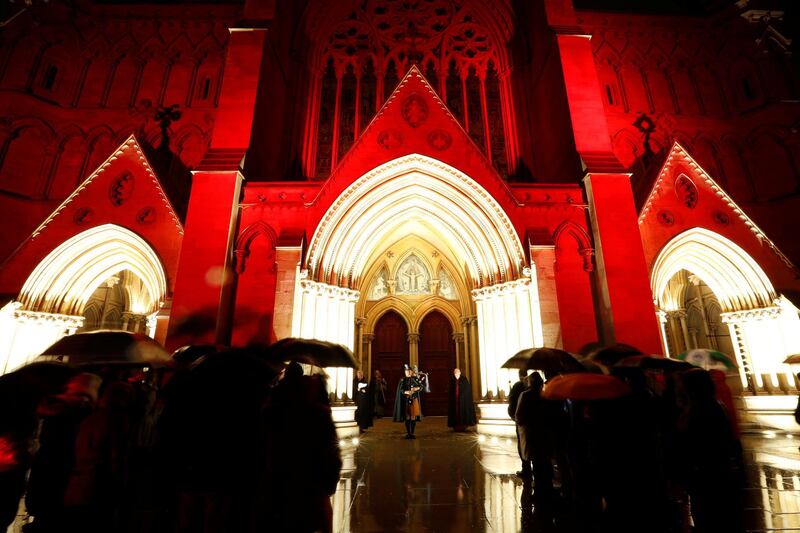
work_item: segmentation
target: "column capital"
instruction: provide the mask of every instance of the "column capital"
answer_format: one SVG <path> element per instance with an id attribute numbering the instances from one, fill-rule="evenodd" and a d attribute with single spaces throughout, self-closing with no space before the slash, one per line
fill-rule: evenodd
<path id="1" fill-rule="evenodd" d="M 375 336 L 373 333 L 364 333 L 362 336 L 363 341 L 370 343 L 374 340 Z"/>
<path id="2" fill-rule="evenodd" d="M 360 327 L 363 327 L 364 323 L 365 325 L 367 321 L 365 317 L 358 317 L 356 320 L 356 325 Z"/>
<path id="3" fill-rule="evenodd" d="M 462 333 L 457 332 L 452 334 L 452 338 L 456 343 L 460 343 L 464 341 L 464 334 Z"/>
<path id="4" fill-rule="evenodd" d="M 418 333 L 409 333 L 407 337 L 409 343 L 416 344 L 418 343 L 420 338 L 420 334 Z"/>

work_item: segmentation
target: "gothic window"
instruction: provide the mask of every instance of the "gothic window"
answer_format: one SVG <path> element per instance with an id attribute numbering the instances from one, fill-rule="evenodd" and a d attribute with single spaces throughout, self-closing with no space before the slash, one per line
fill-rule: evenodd
<path id="1" fill-rule="evenodd" d="M 203 81 L 200 88 L 200 96 L 199 94 L 201 100 L 208 100 L 210 95 L 211 85 L 211 77 L 206 77 Z"/>
<path id="2" fill-rule="evenodd" d="M 514 129 L 504 122 L 513 115 L 507 109 L 510 86 L 507 77 L 502 76 L 504 52 L 501 45 L 475 17 L 463 0 L 421 0 L 410 2 L 391 0 L 364 0 L 328 33 L 323 32 L 314 86 L 316 91 L 309 114 L 309 143 L 306 166 L 317 180 L 326 178 L 351 147 L 412 65 L 416 65 L 439 94 L 470 136 L 502 174 L 507 174 L 509 159 L 506 132 Z"/>

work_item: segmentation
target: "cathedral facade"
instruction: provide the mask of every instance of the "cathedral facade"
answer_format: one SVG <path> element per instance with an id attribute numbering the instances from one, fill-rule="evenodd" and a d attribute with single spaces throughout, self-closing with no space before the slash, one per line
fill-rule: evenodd
<path id="1" fill-rule="evenodd" d="M 378 369 L 395 383 L 405 362 L 421 366 L 436 385 L 428 398 L 431 415 L 445 409 L 444 384 L 455 366 L 471 379 L 486 427 L 504 418 L 502 401 L 516 377 L 500 365 L 519 349 L 545 345 L 577 351 L 588 345 L 623 343 L 669 357 L 693 348 L 712 348 L 734 355 L 740 367 L 736 382 L 755 408 L 797 394 L 798 384 L 784 357 L 800 352 L 799 240 L 794 236 L 800 202 L 800 79 L 790 34 L 792 15 L 778 2 L 656 2 L 646 13 L 624 2 L 419 0 L 164 2 L 147 6 L 129 2 L 36 0 L 7 8 L 0 31 L 0 222 L 3 228 L 0 275 L 0 373 L 18 367 L 66 333 L 108 328 L 144 332 L 173 348 L 193 342 L 245 346 L 295 336 L 335 341 L 352 348 L 366 374 Z M 347 418 L 352 370 L 329 368 L 330 386 Z"/>

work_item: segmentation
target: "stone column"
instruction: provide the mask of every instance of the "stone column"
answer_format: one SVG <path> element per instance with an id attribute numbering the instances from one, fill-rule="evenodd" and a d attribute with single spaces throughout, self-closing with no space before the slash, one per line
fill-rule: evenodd
<path id="1" fill-rule="evenodd" d="M 451 335 L 455 344 L 456 356 L 456 366 L 459 368 L 466 368 L 466 360 L 463 347 L 464 339 L 464 334 L 456 332 Z"/>
<path id="2" fill-rule="evenodd" d="M 368 361 L 365 362 L 363 350 L 363 329 L 366 319 L 362 317 L 358 317 L 356 321 L 357 332 L 356 351 L 355 355 L 359 363 L 361 370 L 365 372 L 367 377 L 369 377 L 369 371 L 367 367 Z"/>
<path id="3" fill-rule="evenodd" d="M 412 366 L 419 365 L 419 360 L 418 345 L 420 336 L 419 333 L 409 333 L 407 338 L 409 343 L 409 364 Z"/>
<path id="4" fill-rule="evenodd" d="M 372 375 L 372 371 L 371 367 L 372 363 L 372 345 L 375 335 L 371 333 L 365 333 L 361 336 L 366 346 L 366 358 L 368 371 L 370 376 Z"/>

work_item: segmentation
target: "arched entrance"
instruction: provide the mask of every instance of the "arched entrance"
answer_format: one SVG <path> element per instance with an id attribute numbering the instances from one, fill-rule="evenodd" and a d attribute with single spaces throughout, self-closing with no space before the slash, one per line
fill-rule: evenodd
<path id="1" fill-rule="evenodd" d="M 424 414 L 432 416 L 447 415 L 448 399 L 448 387 L 452 371 L 456 366 L 456 356 L 453 329 L 448 319 L 441 313 L 437 311 L 432 311 L 425 316 L 419 328 L 419 368 L 428 374 L 431 391 L 423 396 Z"/>
<path id="2" fill-rule="evenodd" d="M 144 332 L 152 336 L 155 332 L 156 316 L 164 301 L 167 291 L 166 275 L 161 262 L 154 250 L 140 236 L 125 228 L 110 224 L 92 228 L 72 237 L 53 250 L 37 265 L 24 284 L 17 300 L 9 303 L 0 312 L 0 373 L 4 373 L 25 363 L 61 337 L 82 329 L 121 329 Z"/>
<path id="3" fill-rule="evenodd" d="M 380 370 L 383 376 L 387 381 L 389 396 L 386 401 L 391 401 L 399 380 L 403 375 L 403 365 L 409 363 L 408 327 L 404 319 L 397 312 L 389 311 L 380 318 L 375 327 L 372 356 L 372 375 L 375 370 Z"/>
<path id="4" fill-rule="evenodd" d="M 499 365 L 521 348 L 543 344 L 537 289 L 527 265 L 521 243 L 511 221 L 498 202 L 482 186 L 453 167 L 424 155 L 412 154 L 381 165 L 354 181 L 329 207 L 311 239 L 295 298 L 293 328 L 294 335 L 334 340 L 353 347 L 365 370 L 375 365 L 373 340 L 378 320 L 388 309 L 398 312 L 409 325 L 409 357 L 411 364 L 419 364 L 420 320 L 434 308 L 447 315 L 455 341 L 456 359 L 473 385 L 476 398 L 495 398 L 508 393 L 513 376 Z"/>
<path id="5" fill-rule="evenodd" d="M 673 356 L 690 348 L 707 347 L 729 352 L 739 360 L 741 384 L 753 393 L 794 393 L 797 389 L 793 373 L 782 361 L 788 355 L 800 351 L 800 320 L 797 309 L 784 297 L 778 294 L 764 271 L 745 250 L 725 237 L 703 228 L 693 228 L 677 236 L 664 246 L 653 264 L 651 275 L 651 286 L 659 311 L 666 353 Z"/>

